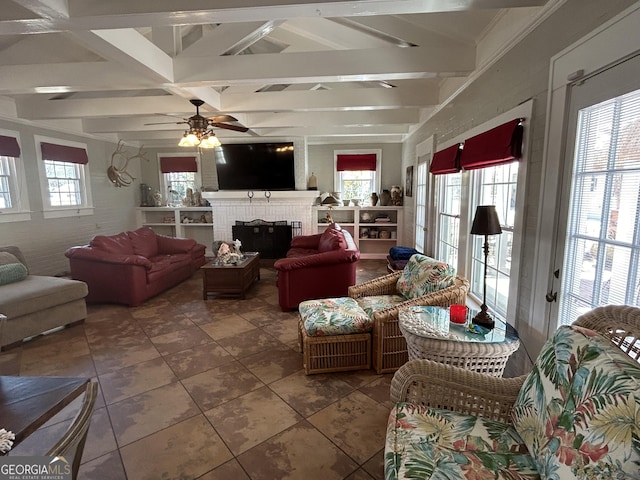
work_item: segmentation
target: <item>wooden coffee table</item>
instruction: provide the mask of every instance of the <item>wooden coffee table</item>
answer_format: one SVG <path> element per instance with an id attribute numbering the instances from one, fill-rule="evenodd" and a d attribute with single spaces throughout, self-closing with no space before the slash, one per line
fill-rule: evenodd
<path id="1" fill-rule="evenodd" d="M 220 264 L 215 261 L 210 262 L 201 267 L 203 274 L 203 299 L 207 299 L 209 295 L 229 295 L 238 296 L 243 299 L 245 298 L 245 293 L 254 282 L 260 279 L 260 256 L 257 254 L 245 254 L 245 259 L 237 264 L 233 265 Z"/>

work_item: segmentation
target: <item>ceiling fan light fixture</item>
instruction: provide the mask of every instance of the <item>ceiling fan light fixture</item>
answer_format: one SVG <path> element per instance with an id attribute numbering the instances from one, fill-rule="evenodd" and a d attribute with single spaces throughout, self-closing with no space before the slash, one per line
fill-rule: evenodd
<path id="1" fill-rule="evenodd" d="M 185 132 L 178 145 L 178 146 L 185 147 L 190 147 L 197 146 L 200 142 L 200 141 L 197 136 L 193 133 L 187 132 Z"/>
<path id="2" fill-rule="evenodd" d="M 201 148 L 205 148 L 207 149 L 216 147 L 221 145 L 220 141 L 218 139 L 214 134 L 209 134 L 211 135 L 204 136 L 200 142 L 199 147 Z"/>

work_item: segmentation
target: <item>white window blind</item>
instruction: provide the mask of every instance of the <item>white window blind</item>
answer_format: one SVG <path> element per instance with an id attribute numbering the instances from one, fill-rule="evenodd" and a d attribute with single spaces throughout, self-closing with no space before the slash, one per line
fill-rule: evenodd
<path id="1" fill-rule="evenodd" d="M 640 193 L 640 90 L 581 109 L 578 113 L 573 172 L 560 302 L 559 324 L 570 324 L 580 315 L 597 306 L 609 304 L 624 304 L 640 306 L 640 224 L 639 215 Z"/>
<path id="2" fill-rule="evenodd" d="M 437 255 L 438 259 L 456 267 L 457 269 L 458 261 L 459 235 L 460 225 L 461 193 L 462 173 L 454 173 L 456 174 L 441 175 L 438 179 L 440 186 L 440 196 L 438 218 L 438 228 L 439 234 L 438 238 Z"/>

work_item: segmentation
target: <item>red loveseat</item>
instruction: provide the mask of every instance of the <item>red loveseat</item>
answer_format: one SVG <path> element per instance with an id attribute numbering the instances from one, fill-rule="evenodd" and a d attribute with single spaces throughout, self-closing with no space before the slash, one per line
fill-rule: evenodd
<path id="1" fill-rule="evenodd" d="M 72 278 L 86 282 L 90 291 L 85 301 L 95 303 L 117 303 L 132 306 L 140 305 L 147 299 L 168 289 L 188 278 L 205 263 L 205 247 L 192 239 L 170 237 L 157 234 L 147 226 L 134 231 L 124 232 L 109 236 L 100 235 L 93 238 L 89 245 L 71 247 L 64 253 L 69 259 Z"/>
<path id="2" fill-rule="evenodd" d="M 336 224 L 331 224 L 322 234 L 294 237 L 291 242 L 291 247 L 287 253 L 286 258 L 279 259 L 274 263 L 274 267 L 277 271 L 277 283 L 279 295 L 279 304 L 283 312 L 297 309 L 300 302 L 312 299 L 347 296 L 349 286 L 356 284 L 356 266 L 361 254 L 356 246 L 350 233 L 342 229 Z"/>

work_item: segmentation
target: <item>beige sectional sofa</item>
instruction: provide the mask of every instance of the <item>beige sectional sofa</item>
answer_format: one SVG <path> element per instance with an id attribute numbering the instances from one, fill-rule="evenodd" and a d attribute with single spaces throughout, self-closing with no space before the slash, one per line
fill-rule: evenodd
<path id="1" fill-rule="evenodd" d="M 26 261 L 19 248 L 14 246 L 0 247 L 0 314 L 6 316 L 4 327 L 0 331 L 0 348 L 3 349 L 20 343 L 25 339 L 38 335 L 54 328 L 85 320 L 87 311 L 85 301 L 89 289 L 84 282 L 49 276 L 40 276 L 28 274 Z M 16 263 L 24 264 L 24 268 Z"/>

